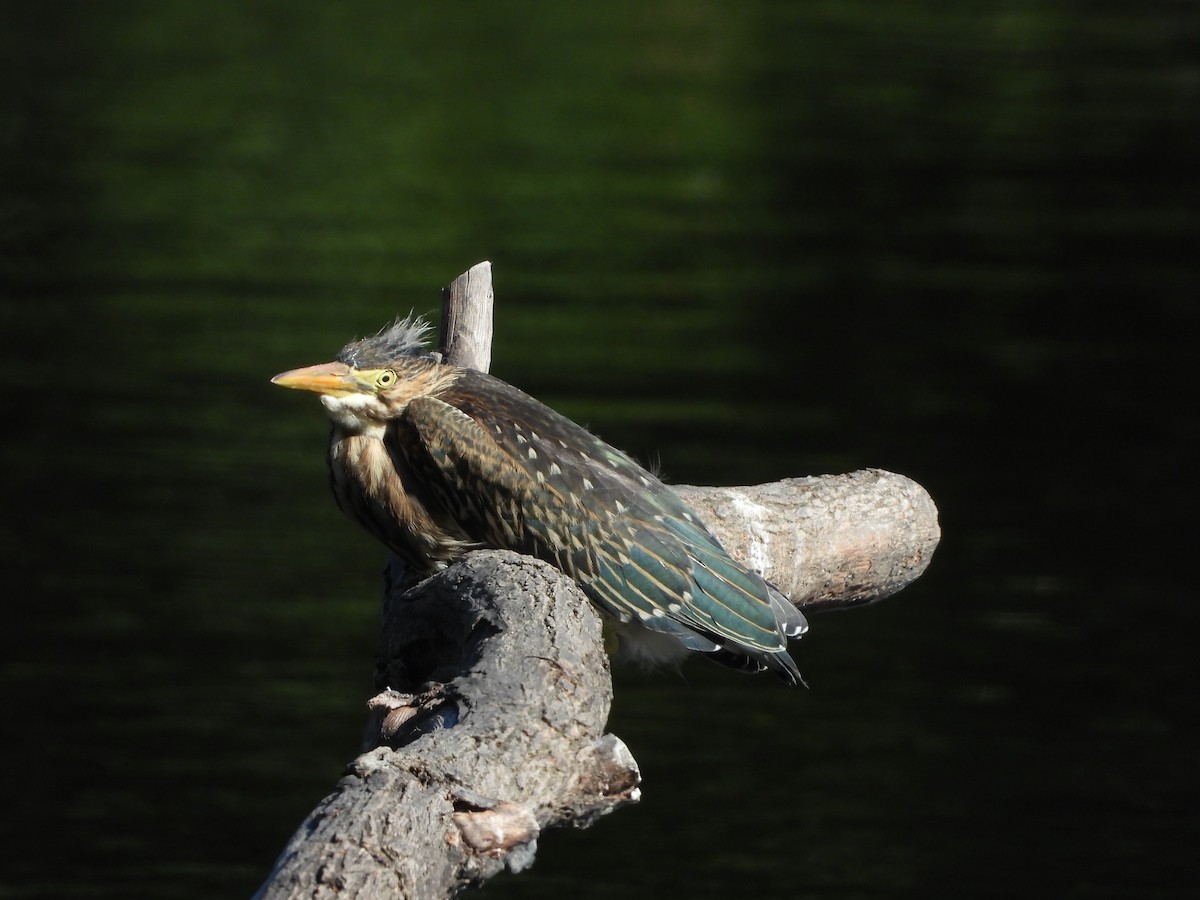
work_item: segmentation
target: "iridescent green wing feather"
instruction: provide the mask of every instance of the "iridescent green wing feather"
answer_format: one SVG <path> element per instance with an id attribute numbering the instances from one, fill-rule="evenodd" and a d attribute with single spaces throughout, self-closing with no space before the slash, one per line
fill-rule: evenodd
<path id="1" fill-rule="evenodd" d="M 628 457 L 517 389 L 481 373 L 464 372 L 458 383 L 439 398 L 419 398 L 411 402 L 403 420 L 425 453 L 407 449 L 410 464 L 427 466 L 432 489 L 439 490 L 467 533 L 491 544 L 541 556 L 575 578 L 594 601 L 621 621 L 635 621 L 652 630 L 673 634 L 690 649 L 749 656 L 791 678 L 798 678 L 781 629 L 797 633 L 804 618 L 761 578 L 733 561 L 682 502 L 665 486 Z"/>

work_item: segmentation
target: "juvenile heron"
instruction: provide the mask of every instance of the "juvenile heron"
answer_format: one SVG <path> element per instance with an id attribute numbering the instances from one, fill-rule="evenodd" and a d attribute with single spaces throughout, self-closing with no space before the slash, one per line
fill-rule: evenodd
<path id="1" fill-rule="evenodd" d="M 792 685 L 802 680 L 785 644 L 808 629 L 803 615 L 773 585 L 730 558 L 697 517 L 667 486 L 624 454 L 526 394 L 487 374 L 446 364 L 425 349 L 429 324 L 410 315 L 368 338 L 347 344 L 332 362 L 284 372 L 272 379 L 275 385 L 316 392 L 333 423 L 328 451 L 329 475 L 338 506 L 421 574 L 435 572 L 474 548 L 509 549 L 543 559 L 573 578 L 610 621 L 624 654 L 654 663 L 675 661 L 693 650 L 729 666 L 750 671 L 773 670 Z"/>

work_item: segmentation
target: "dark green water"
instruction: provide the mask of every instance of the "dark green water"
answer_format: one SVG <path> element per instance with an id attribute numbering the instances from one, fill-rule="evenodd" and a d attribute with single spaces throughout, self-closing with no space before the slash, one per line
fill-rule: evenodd
<path id="1" fill-rule="evenodd" d="M 813 689 L 799 692 L 692 663 L 683 676 L 619 672 L 612 724 L 644 766 L 645 801 L 586 832 L 547 835 L 534 870 L 487 888 L 509 897 L 1184 897 L 1194 888 L 1200 775 L 1196 704 L 1193 471 L 1200 432 L 1195 402 L 1200 184 L 1200 15 L 1193 4 L 622 2 L 604 4 L 160 3 L 9 3 L 0 8 L 0 211 L 5 623 L 0 640 L 3 817 L 0 897 L 242 897 L 253 890 L 296 825 L 353 756 L 370 687 L 382 554 L 335 510 L 323 483 L 324 422 L 315 403 L 267 384 L 276 371 L 329 358 L 342 343 L 409 309 L 436 310 L 438 288 L 480 258 L 493 259 L 499 303 L 494 370 L 683 482 L 740 483 L 877 465 L 916 477 L 940 503 L 945 539 L 926 578 L 879 608 L 819 619 L 795 653 Z"/>

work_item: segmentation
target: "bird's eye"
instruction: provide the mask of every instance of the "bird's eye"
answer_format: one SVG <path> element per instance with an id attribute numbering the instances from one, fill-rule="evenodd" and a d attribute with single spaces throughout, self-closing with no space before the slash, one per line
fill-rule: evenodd
<path id="1" fill-rule="evenodd" d="M 376 380 L 377 386 L 383 388 L 389 387 L 395 383 L 398 377 L 396 372 L 391 369 L 386 369 L 379 374 Z"/>

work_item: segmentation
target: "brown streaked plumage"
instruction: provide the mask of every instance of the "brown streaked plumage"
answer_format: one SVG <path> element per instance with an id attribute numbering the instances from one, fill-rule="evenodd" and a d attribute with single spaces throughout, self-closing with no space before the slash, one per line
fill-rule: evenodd
<path id="1" fill-rule="evenodd" d="M 332 485 L 339 507 L 422 574 L 441 568 L 473 548 L 507 548 L 544 559 L 575 579 L 593 602 L 613 620 L 621 642 L 633 655 L 660 659 L 698 650 L 727 665 L 750 670 L 772 669 L 792 684 L 801 678 L 786 649 L 787 638 L 801 635 L 808 628 L 798 609 L 759 576 L 732 560 L 697 518 L 665 485 L 622 453 L 519 390 L 482 372 L 446 365 L 423 348 L 428 325 L 410 317 L 343 349 L 335 362 L 286 372 L 272 379 L 278 385 L 317 392 L 333 423 L 328 458 Z"/>

